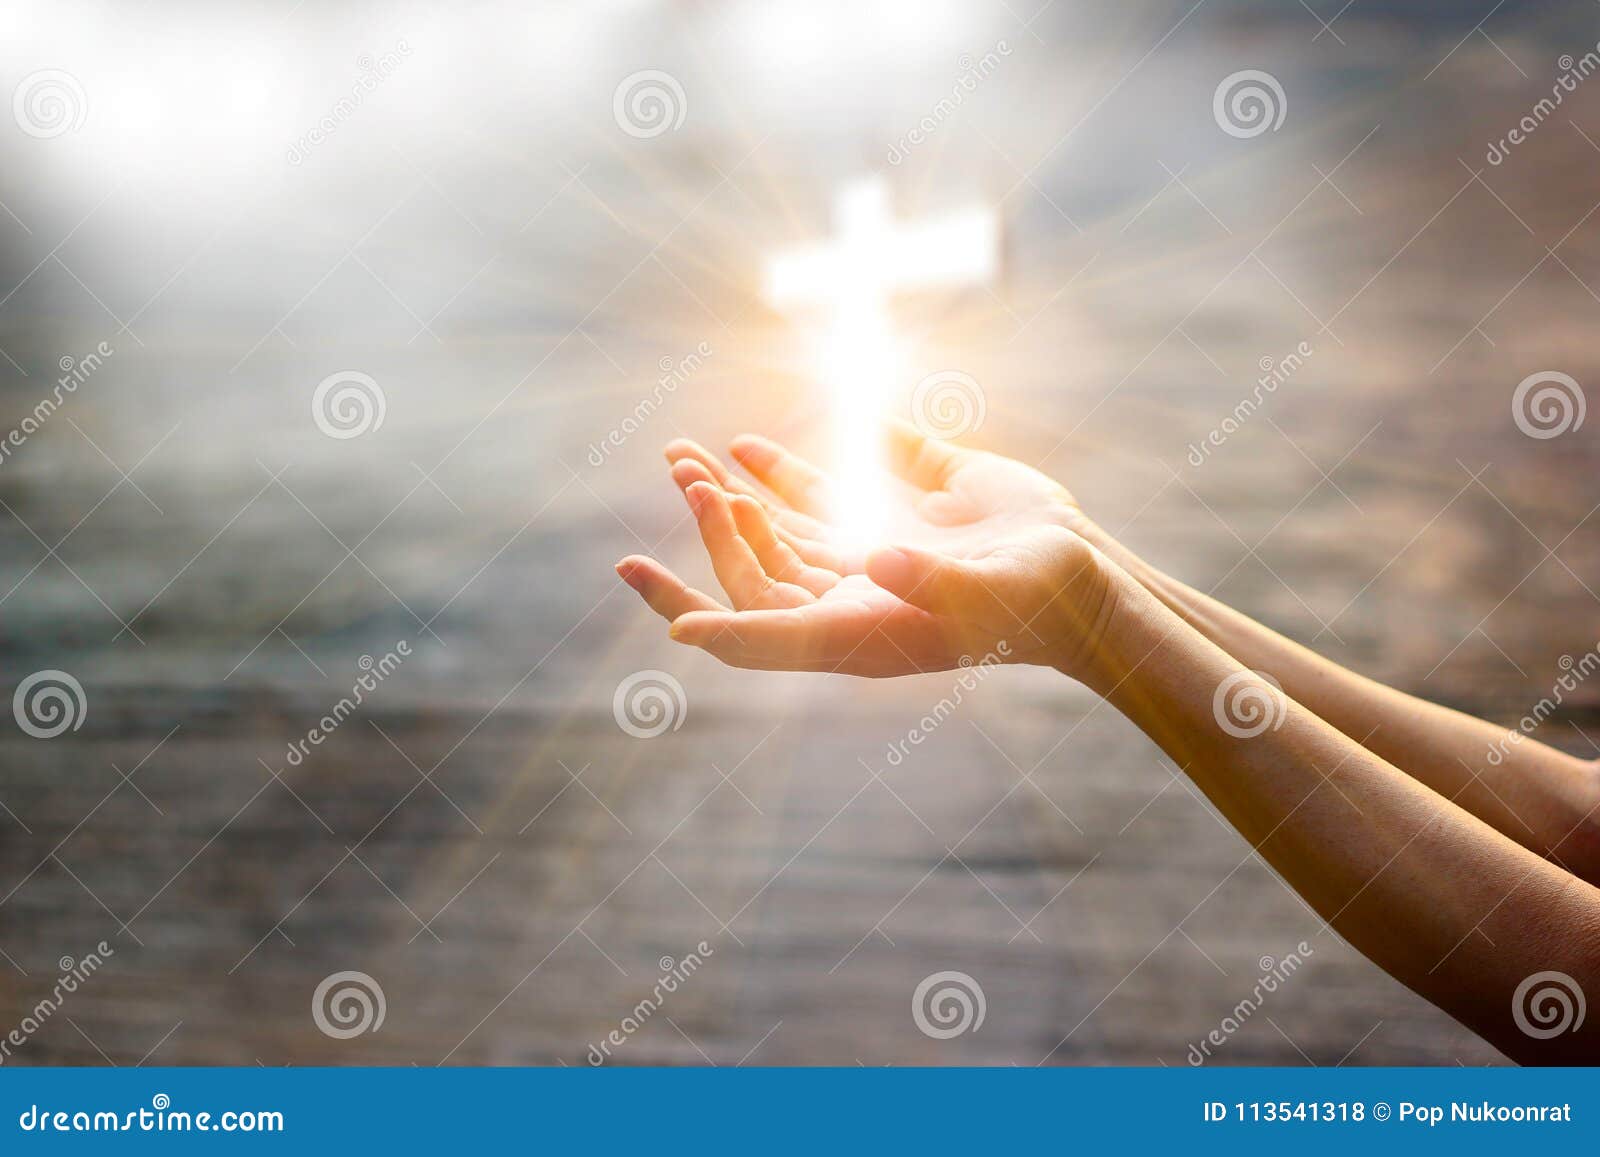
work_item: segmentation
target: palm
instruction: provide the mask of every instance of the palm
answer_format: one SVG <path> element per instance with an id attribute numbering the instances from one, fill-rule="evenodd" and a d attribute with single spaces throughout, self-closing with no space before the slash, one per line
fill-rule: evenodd
<path id="1" fill-rule="evenodd" d="M 1046 476 L 1019 462 L 983 452 L 959 456 L 940 488 L 916 495 L 901 513 L 891 539 L 963 557 L 982 557 L 1010 542 L 1026 538 L 1043 526 L 1068 526 L 1077 513 L 1077 503 L 1065 489 Z"/>

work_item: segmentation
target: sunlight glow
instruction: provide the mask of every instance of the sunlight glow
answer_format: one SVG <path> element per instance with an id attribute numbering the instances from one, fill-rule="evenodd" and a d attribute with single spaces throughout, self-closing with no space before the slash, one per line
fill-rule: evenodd
<path id="1" fill-rule="evenodd" d="M 887 507 L 890 484 L 883 458 L 880 435 L 887 385 L 898 378 L 902 363 L 883 302 L 871 293 L 848 291 L 841 294 L 829 328 L 823 338 L 819 367 L 830 392 L 834 474 L 839 486 L 833 520 L 854 547 L 880 543 L 887 525 Z"/>
<path id="2" fill-rule="evenodd" d="M 883 460 L 880 433 L 889 400 L 902 377 L 905 363 L 887 311 L 891 295 L 916 289 L 951 288 L 987 282 L 994 277 L 998 259 L 998 221 L 992 209 L 971 208 L 922 223 L 898 226 L 891 216 L 888 186 L 877 177 L 847 185 L 835 199 L 836 240 L 778 257 L 767 266 L 765 296 L 774 307 L 824 311 L 817 372 L 830 391 L 835 477 L 840 481 L 836 522 L 857 545 L 877 544 L 885 531 L 890 482 Z"/>

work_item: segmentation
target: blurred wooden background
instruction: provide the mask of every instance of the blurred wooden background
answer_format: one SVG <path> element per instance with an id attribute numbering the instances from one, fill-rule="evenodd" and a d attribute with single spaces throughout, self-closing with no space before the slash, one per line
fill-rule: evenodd
<path id="1" fill-rule="evenodd" d="M 29 9 L 0 62 L 7 89 L 46 65 L 73 72 L 89 101 L 82 129 L 49 139 L 0 130 L 0 429 L 19 425 L 71 359 L 106 341 L 115 351 L 0 467 L 0 642 L 9 690 L 41 668 L 69 671 L 86 689 L 83 727 L 51 741 L 0 729 L 0 1032 L 24 1021 L 58 974 L 104 939 L 116 952 L 6 1063 L 578 1063 L 702 940 L 707 963 L 612 1053 L 615 1063 L 1180 1064 L 1273 965 L 1307 941 L 1306 963 L 1215 1055 L 1215 1063 L 1498 1064 L 1499 1055 L 1334 939 L 1136 731 L 1081 690 L 1034 671 L 995 672 L 900 766 L 885 753 L 956 685 L 946 674 L 886 684 L 729 671 L 678 647 L 609 570 L 621 554 L 648 549 L 711 581 L 657 450 L 680 433 L 717 445 L 746 428 L 827 446 L 802 336 L 759 303 L 760 264 L 774 250 L 826 234 L 836 184 L 881 171 L 907 218 L 983 197 L 1006 222 L 1006 277 L 993 291 L 908 300 L 895 310 L 917 372 L 957 368 L 982 382 L 989 414 L 973 441 L 1042 465 L 1156 563 L 1369 675 L 1510 724 L 1598 639 L 1597 419 L 1549 441 L 1518 432 L 1511 392 L 1536 370 L 1600 382 L 1600 89 L 1581 86 L 1498 166 L 1484 156 L 1595 42 L 1589 6 L 1421 16 L 1400 5 L 1063 6 L 877 6 L 638 3 L 564 16 L 559 7 L 358 6 L 332 14 L 237 3 L 206 13 L 159 3 L 134 16 L 76 4 Z M 383 426 L 349 441 L 320 434 L 309 409 L 317 382 L 346 369 L 372 376 L 386 396 Z M 1218 130 L 1211 97 L 1224 76 L 1269 70 L 1287 92 L 1283 127 L 1245 140 Z M 677 731 L 634 739 L 613 720 L 613 691 L 641 669 L 669 671 L 688 705 Z M 386 997 L 382 1028 L 344 1041 L 318 1031 L 311 995 L 342 970 L 368 973 Z M 641 139 L 618 128 L 613 90 L 643 68 L 672 74 L 687 102 L 682 128 Z M 944 1041 L 918 1030 L 912 993 L 937 971 L 968 973 L 986 998 L 982 1027 Z M 1314 349 L 1301 371 L 1199 467 L 1187 452 L 1299 341 Z M 298 767 L 286 754 L 399 641 L 413 654 Z M 703 341 L 705 362 L 597 466 L 588 453 Z M 285 151 L 402 42 L 398 66 L 295 165 Z M 887 151 L 989 53 L 1001 62 L 897 165 Z M 1583 754 L 1600 735 L 1588 686 L 1538 736 Z M 166 85 L 174 94 L 132 139 L 117 116 Z M 162 64 L 162 37 L 200 46 L 193 74 Z"/>

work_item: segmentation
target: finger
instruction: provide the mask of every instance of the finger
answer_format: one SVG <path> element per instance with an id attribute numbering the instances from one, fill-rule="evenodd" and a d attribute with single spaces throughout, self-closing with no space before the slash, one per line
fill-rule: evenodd
<path id="1" fill-rule="evenodd" d="M 654 559 L 636 555 L 627 557 L 617 563 L 615 569 L 626 584 L 637 592 L 654 611 L 669 621 L 692 611 L 713 612 L 727 609 L 708 595 L 689 587 L 667 568 Z"/>
<path id="2" fill-rule="evenodd" d="M 788 531 L 796 538 L 820 543 L 820 536 L 827 533 L 826 528 L 815 519 L 784 506 L 776 500 L 769 500 L 748 483 L 724 474 L 737 484 L 733 492 L 750 499 L 762 507 L 776 526 Z M 675 483 L 684 491 L 696 482 L 705 482 L 727 489 L 720 477 L 701 460 L 685 457 L 673 463 L 670 472 Z M 826 562 L 808 558 L 814 565 L 827 566 Z"/>
<path id="3" fill-rule="evenodd" d="M 697 482 L 703 482 L 721 488 L 721 483 L 713 471 L 708 468 L 702 461 L 692 458 L 683 458 L 672 463 L 669 470 L 670 476 L 681 491 L 687 491 L 690 486 Z"/>
<path id="4" fill-rule="evenodd" d="M 839 669 L 839 663 L 807 662 L 764 657 L 747 653 L 735 647 L 724 646 L 719 642 L 694 643 L 672 635 L 674 641 L 700 649 L 728 666 L 742 669 L 772 671 L 788 671 L 814 673 L 836 673 Z"/>
<path id="5" fill-rule="evenodd" d="M 822 542 L 828 539 L 832 533 L 827 524 L 812 516 L 783 505 L 775 500 L 767 505 L 776 526 L 789 530 L 798 536 Z"/>
<path id="6" fill-rule="evenodd" d="M 827 570 L 839 575 L 857 574 L 864 573 L 865 555 L 861 550 L 848 550 L 837 547 L 831 543 L 798 532 L 787 524 L 788 520 L 779 518 L 774 520 L 774 530 L 778 537 L 796 553 L 807 564 Z"/>
<path id="7" fill-rule="evenodd" d="M 890 421 L 885 430 L 889 468 L 899 477 L 925 490 L 935 491 L 943 489 L 954 471 L 973 456 L 975 452 L 927 437 L 911 424 L 900 421 Z"/>
<path id="8" fill-rule="evenodd" d="M 739 653 L 728 653 L 713 647 L 700 647 L 720 662 L 735 668 L 768 671 L 785 671 L 820 674 L 831 674 L 873 678 L 887 678 L 926 671 L 951 669 L 957 665 L 954 659 L 936 663 L 925 667 L 906 667 L 903 662 L 898 664 L 878 656 L 855 656 L 836 661 L 804 663 L 758 657 Z"/>
<path id="9" fill-rule="evenodd" d="M 760 663 L 786 669 L 822 669 L 851 655 L 875 624 L 862 616 L 862 607 L 848 603 L 826 604 L 818 603 L 806 608 L 728 612 L 694 612 L 675 621 L 670 632 L 674 640 L 702 648 L 729 663 Z"/>
<path id="10" fill-rule="evenodd" d="M 867 627 L 847 615 L 834 627 L 825 622 L 796 626 L 793 621 L 776 617 L 783 612 L 754 611 L 735 614 L 695 614 L 679 619 L 670 633 L 675 641 L 699 647 L 728 665 L 751 669 L 834 673 L 870 677 L 886 677 L 956 667 L 960 654 L 947 648 L 931 617 L 900 632 L 898 643 L 878 634 L 877 625 Z M 826 610 L 835 604 L 817 604 Z M 806 609 L 795 613 L 807 617 Z"/>
<path id="11" fill-rule="evenodd" d="M 778 581 L 766 573 L 751 546 L 739 535 L 726 492 L 710 483 L 697 482 L 688 489 L 686 496 L 696 515 L 703 540 L 719 580 L 736 608 L 741 610 L 795 606 L 812 601 L 814 595 L 801 587 Z"/>
<path id="12" fill-rule="evenodd" d="M 768 575 L 781 581 L 794 584 L 819 597 L 838 584 L 839 574 L 807 564 L 795 550 L 779 538 L 765 509 L 756 501 L 745 495 L 735 495 L 730 503 L 739 534 L 750 546 Z"/>
<path id="13" fill-rule="evenodd" d="M 755 554 L 738 534 L 724 491 L 713 484 L 696 481 L 685 490 L 686 499 L 696 518 L 702 540 L 710 558 L 716 576 L 737 609 L 745 609 L 758 600 L 772 581 L 764 572 Z"/>
<path id="14" fill-rule="evenodd" d="M 774 441 L 754 435 L 742 435 L 734 440 L 731 447 L 734 457 L 758 479 L 798 511 L 817 517 L 827 517 L 830 486 L 829 478 L 814 466 Z"/>
<path id="15" fill-rule="evenodd" d="M 675 439 L 664 448 L 664 453 L 671 466 L 674 479 L 680 480 L 680 467 L 687 470 L 688 481 L 679 481 L 680 488 L 686 488 L 693 480 L 709 481 L 732 492 L 746 494 L 765 504 L 771 503 L 769 497 L 740 477 L 732 473 L 716 455 L 691 439 Z"/>

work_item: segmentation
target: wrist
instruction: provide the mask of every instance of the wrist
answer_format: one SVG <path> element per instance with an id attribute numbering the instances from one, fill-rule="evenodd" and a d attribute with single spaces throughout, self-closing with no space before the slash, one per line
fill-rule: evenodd
<path id="1" fill-rule="evenodd" d="M 1204 627 L 1200 622 L 1204 605 L 1189 588 L 1148 563 L 1074 507 L 1074 518 L 1065 524 L 1075 533 L 1107 557 L 1112 565 L 1119 568 L 1168 608 L 1193 625 Z"/>
<path id="2" fill-rule="evenodd" d="M 1051 665 L 1099 694 L 1108 697 L 1134 679 L 1146 664 L 1159 661 L 1159 653 L 1175 644 L 1174 634 L 1184 632 L 1184 623 L 1135 577 L 1095 548 L 1097 594 L 1087 602 L 1078 629 L 1054 653 Z"/>
<path id="3" fill-rule="evenodd" d="M 1049 640 L 1035 661 L 1055 668 L 1075 679 L 1093 686 L 1095 672 L 1104 662 L 1104 651 L 1125 613 L 1124 606 L 1137 583 L 1088 538 L 1080 536 L 1073 551 L 1069 551 L 1052 579 L 1054 595 L 1048 615 L 1042 617 L 1049 626 Z"/>
<path id="4" fill-rule="evenodd" d="M 1143 581 L 1145 577 L 1144 572 L 1150 569 L 1138 556 L 1102 527 L 1077 508 L 1072 508 L 1064 524 L 1081 538 L 1103 554 L 1114 564 Z"/>
<path id="5" fill-rule="evenodd" d="M 1090 518 L 1084 511 L 1073 502 L 1063 502 L 1056 509 L 1054 516 L 1055 520 L 1094 547 L 1104 550 L 1113 541 L 1110 535 Z"/>

